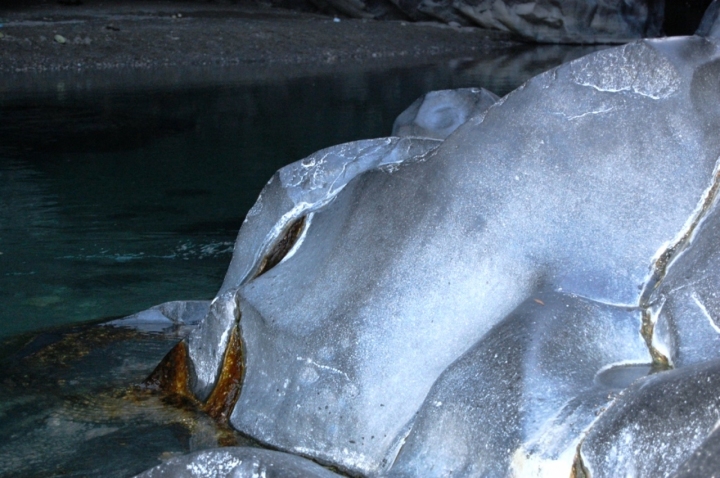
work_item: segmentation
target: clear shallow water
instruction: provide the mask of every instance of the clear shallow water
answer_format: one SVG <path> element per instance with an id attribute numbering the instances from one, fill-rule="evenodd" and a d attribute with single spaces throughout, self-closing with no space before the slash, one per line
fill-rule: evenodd
<path id="1" fill-rule="evenodd" d="M 456 60 L 410 68 L 335 71 L 317 75 L 287 71 L 264 72 L 230 71 L 68 73 L 42 77 L 14 77 L 0 82 L 0 338 L 0 446 L 0 476 L 130 476 L 173 454 L 224 444 L 248 442 L 230 431 L 220 430 L 198 411 L 167 406 L 160 397 L 140 393 L 132 387 L 144 379 L 179 337 L 133 333 L 97 326 L 70 326 L 77 322 L 129 314 L 168 300 L 210 299 L 220 286 L 239 226 L 266 181 L 276 169 L 322 148 L 347 141 L 388 135 L 395 117 L 421 94 L 435 89 L 482 86 L 502 96 L 533 75 L 591 50 L 562 47 L 537 47 L 474 60 Z M 11 335 L 59 326 L 63 328 L 13 339 Z"/>
<path id="2" fill-rule="evenodd" d="M 231 255 L 233 240 L 242 221 L 267 179 L 276 169 L 322 148 L 347 141 L 388 135 L 395 117 L 421 94 L 434 89 L 481 86 L 503 95 L 536 73 L 590 50 L 541 46 L 481 60 L 446 61 L 440 64 L 370 71 L 355 70 L 315 76 L 285 74 L 255 77 L 234 70 L 200 76 L 173 71 L 149 78 L 121 77 L 126 73 L 57 74 L 43 83 L 34 78 L 6 83 L 0 94 L 0 336 L 104 317 L 125 315 L 168 300 L 211 298 L 220 284 Z"/>

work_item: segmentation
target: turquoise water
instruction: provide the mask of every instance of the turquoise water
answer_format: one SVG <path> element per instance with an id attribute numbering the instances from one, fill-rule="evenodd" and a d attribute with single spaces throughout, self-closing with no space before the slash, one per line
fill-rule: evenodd
<path id="1" fill-rule="evenodd" d="M 8 79 L 0 89 L 0 337 L 100 318 L 126 315 L 168 300 L 211 298 L 219 287 L 231 255 L 233 240 L 244 217 L 267 179 L 280 167 L 327 146 L 353 140 L 389 135 L 394 118 L 420 95 L 434 89 L 481 86 L 503 95 L 536 73 L 589 50 L 547 47 L 522 50 L 484 59 L 448 60 L 430 65 L 366 70 L 358 67 L 316 75 L 286 71 L 252 76 L 244 70 L 186 74 L 176 71 L 146 75 L 111 72 L 88 74 L 70 73 Z"/>

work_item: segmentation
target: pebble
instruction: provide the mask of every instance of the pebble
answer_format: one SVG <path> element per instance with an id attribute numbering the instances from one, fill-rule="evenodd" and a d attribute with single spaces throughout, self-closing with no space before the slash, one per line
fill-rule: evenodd
<path id="1" fill-rule="evenodd" d="M 59 34 L 54 36 L 54 40 L 58 43 L 63 44 L 67 42 L 66 38 Z"/>

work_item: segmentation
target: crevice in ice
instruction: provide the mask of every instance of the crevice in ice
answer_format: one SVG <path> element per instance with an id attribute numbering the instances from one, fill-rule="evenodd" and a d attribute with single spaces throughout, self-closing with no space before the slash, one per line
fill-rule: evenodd
<path id="1" fill-rule="evenodd" d="M 352 382 L 350 378 L 346 373 L 341 370 L 332 367 L 327 365 L 323 365 L 316 362 L 309 358 L 304 358 L 298 356 L 296 360 L 301 361 L 320 369 L 329 371 L 336 374 L 343 376 L 348 382 Z"/>
<path id="2" fill-rule="evenodd" d="M 720 334 L 720 329 L 713 319 L 711 315 L 695 292 L 694 291 L 691 295 L 692 298 L 712 327 L 716 332 Z"/>
<path id="3" fill-rule="evenodd" d="M 562 112 L 553 112 L 554 115 L 563 117 L 565 119 L 569 120 L 573 120 L 585 117 L 585 116 L 601 114 L 608 113 L 616 109 L 612 107 L 601 109 L 593 111 L 589 111 L 581 114 L 575 115 L 568 115 Z"/>
<path id="4" fill-rule="evenodd" d="M 229 418 L 240 394 L 245 367 L 244 362 L 244 351 L 237 324 L 233 328 L 225 352 L 219 376 L 210 395 L 201 408 L 217 422 L 226 427 L 229 423 Z"/>
<path id="5" fill-rule="evenodd" d="M 720 161 L 717 161 L 712 176 L 711 183 L 702 195 L 698 204 L 674 240 L 664 246 L 656 253 L 649 276 L 644 285 L 640 296 L 639 305 L 642 311 L 642 322 L 641 333 L 647 345 L 655 365 L 661 368 L 667 368 L 671 366 L 669 358 L 653 344 L 653 340 L 655 323 L 657 318 L 651 309 L 656 305 L 651 302 L 652 296 L 662 282 L 673 263 L 691 244 L 696 231 L 716 201 L 720 187 Z"/>
<path id="6" fill-rule="evenodd" d="M 585 465 L 582 458 L 581 447 L 584 441 L 580 441 L 576 449 L 576 453 L 571 470 L 570 478 L 591 478 L 592 475 Z"/>
<path id="7" fill-rule="evenodd" d="M 253 277 L 258 277 L 271 269 L 281 262 L 292 249 L 304 231 L 305 219 L 305 215 L 289 223 L 285 229 L 283 234 L 275 242 L 259 263 L 257 271 Z"/>

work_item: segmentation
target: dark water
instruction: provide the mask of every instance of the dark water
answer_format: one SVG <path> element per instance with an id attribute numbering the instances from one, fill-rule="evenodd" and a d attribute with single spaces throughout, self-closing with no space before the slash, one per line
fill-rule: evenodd
<path id="1" fill-rule="evenodd" d="M 0 420 L 0 476 L 131 476 L 173 454 L 222 444 L 244 443 L 242 437 L 219 429 L 200 413 L 166 406 L 161 398 L 132 391 L 180 337 L 153 336 L 102 327 L 70 326 L 93 319 L 126 315 L 168 300 L 211 299 L 221 284 L 239 226 L 266 181 L 276 169 L 322 148 L 347 141 L 389 135 L 395 117 L 421 94 L 436 89 L 482 86 L 502 96 L 532 76 L 590 50 L 548 47 L 493 54 L 493 58 L 452 60 L 431 64 L 368 70 L 357 67 L 314 75 L 296 71 L 250 72 L 246 70 L 74 73 L 0 79 L 0 344 Z M 13 339 L 13 335 L 59 326 L 65 328 Z"/>
<path id="2" fill-rule="evenodd" d="M 547 47 L 520 51 L 481 60 L 444 61 L 438 64 L 370 71 L 356 70 L 314 76 L 249 78 L 236 71 L 190 78 L 184 84 L 182 72 L 166 72 L 173 82 L 160 77 L 118 80 L 118 73 L 56 75 L 43 84 L 25 85 L 22 79 L 0 90 L 0 331 L 0 337 L 46 327 L 104 317 L 125 315 L 167 300 L 210 299 L 221 283 L 237 230 L 262 187 L 274 171 L 321 148 L 348 141 L 389 135 L 394 118 L 420 95 L 434 89 L 481 86 L 503 95 L 531 76 L 588 50 Z"/>

